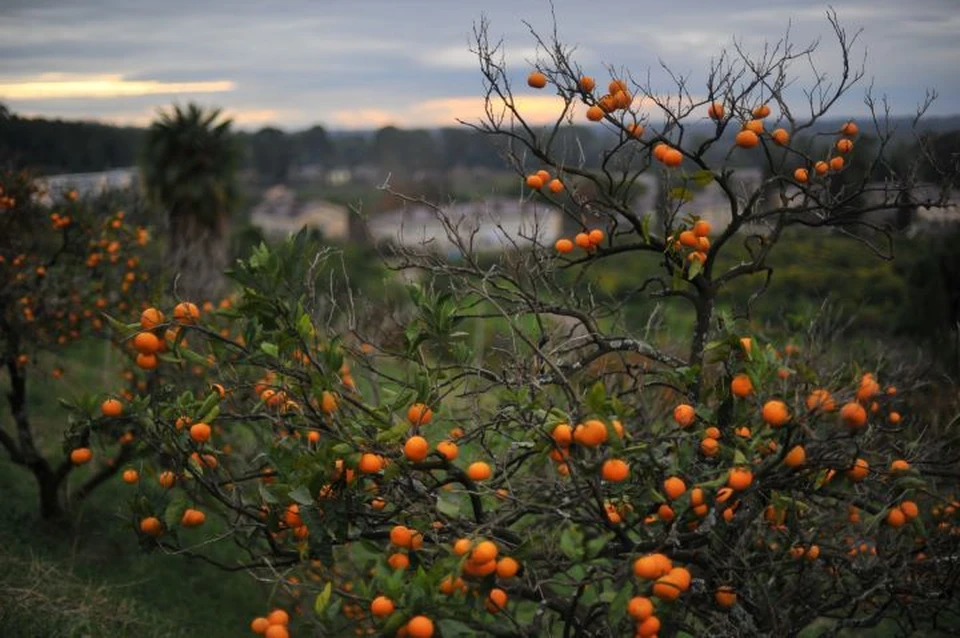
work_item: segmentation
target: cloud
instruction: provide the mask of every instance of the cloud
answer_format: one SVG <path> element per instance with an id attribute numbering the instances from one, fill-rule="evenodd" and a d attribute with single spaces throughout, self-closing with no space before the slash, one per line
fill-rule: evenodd
<path id="1" fill-rule="evenodd" d="M 70 98 L 84 98 L 97 99 L 153 95 L 215 93 L 233 91 L 236 87 L 236 83 L 226 80 L 194 82 L 163 82 L 152 80 L 127 80 L 122 75 L 68 76 L 52 73 L 42 75 L 34 80 L 6 83 L 0 83 L 0 98 L 13 101 L 20 100 L 52 100 Z"/>

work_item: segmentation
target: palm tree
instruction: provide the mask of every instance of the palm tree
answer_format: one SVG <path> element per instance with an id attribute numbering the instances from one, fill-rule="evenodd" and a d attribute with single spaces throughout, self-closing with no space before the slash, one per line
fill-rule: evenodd
<path id="1" fill-rule="evenodd" d="M 237 171 L 239 159 L 239 148 L 232 132 L 230 118 L 220 119 L 220 109 L 207 110 L 191 102 L 185 109 L 176 104 L 171 110 L 162 111 L 149 128 L 142 151 L 141 166 L 143 184 L 149 198 L 167 213 L 170 260 L 176 274 L 176 292 L 178 296 L 197 300 L 214 298 L 222 287 L 222 273 L 227 261 L 229 214 L 237 199 Z"/>

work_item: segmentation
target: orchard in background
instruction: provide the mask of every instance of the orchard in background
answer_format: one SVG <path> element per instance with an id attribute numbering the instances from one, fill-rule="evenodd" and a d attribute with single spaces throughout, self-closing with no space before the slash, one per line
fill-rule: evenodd
<path id="1" fill-rule="evenodd" d="M 581 231 L 548 246 L 537 231 L 503 238 L 509 249 L 494 264 L 474 253 L 472 241 L 440 207 L 428 202 L 458 254 L 449 259 L 424 246 L 397 246 L 385 263 L 412 276 L 403 303 L 388 289 L 354 291 L 334 252 L 302 233 L 274 248 L 261 247 L 231 270 L 237 294 L 215 308 L 184 300 L 110 318 L 118 339 L 155 366 L 146 391 L 116 403 L 99 396 L 75 406 L 71 441 L 123 424 L 135 427 L 144 457 L 124 473 L 132 485 L 131 523 L 147 546 L 250 572 L 275 585 L 275 598 L 251 624 L 252 632 L 274 638 L 291 635 L 518 636 L 790 635 L 825 619 L 831 632 L 884 622 L 956 628 L 957 525 L 955 424 L 938 411 L 906 408 L 920 379 L 902 365 L 838 360 L 828 349 L 829 331 L 816 321 L 789 343 L 770 343 L 749 319 L 749 308 L 716 312 L 728 281 L 757 276 L 759 294 L 772 273 L 765 260 L 790 226 L 834 227 L 883 253 L 889 233 L 872 214 L 922 205 L 910 196 L 910 176 L 890 173 L 882 187 L 846 176 L 863 127 L 851 121 L 824 140 L 808 132 L 863 75 L 850 61 L 853 41 L 831 15 L 841 71 L 835 79 L 817 74 L 799 108 L 792 108 L 783 90 L 814 51 L 783 40 L 754 58 L 739 47 L 718 57 L 698 92 L 674 74 L 672 98 L 623 72 L 600 81 L 581 71 L 562 42 L 536 37 L 541 58 L 522 91 L 554 90 L 562 112 L 552 128 L 527 125 L 497 46 L 481 23 L 475 38 L 488 98 L 487 119 L 472 126 L 502 139 L 527 193 L 555 204 Z M 657 324 L 627 325 L 620 304 L 587 286 L 591 265 L 632 252 L 650 255 L 650 269 L 638 276 L 636 294 L 692 306 L 696 317 L 683 348 L 656 340 Z M 569 153 L 567 129 L 575 117 L 609 128 L 615 141 L 595 171 Z M 729 220 L 719 228 L 698 217 L 687 191 L 696 183 L 717 185 L 730 201 Z M 657 211 L 633 210 L 633 186 L 643 173 L 654 173 L 663 186 Z M 766 169 L 762 185 L 746 192 L 734 179 L 736 158 L 758 153 Z M 885 167 L 882 112 L 868 121 L 878 141 L 868 164 Z M 712 121 L 714 136 L 691 140 L 686 125 Z M 228 544 L 245 558 L 225 561 L 215 551 Z M 722 271 L 716 257 L 726 250 L 740 259 Z"/>

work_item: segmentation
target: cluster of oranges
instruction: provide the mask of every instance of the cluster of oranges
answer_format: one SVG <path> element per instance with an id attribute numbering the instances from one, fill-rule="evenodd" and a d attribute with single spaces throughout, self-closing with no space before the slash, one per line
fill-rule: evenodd
<path id="1" fill-rule="evenodd" d="M 771 114 L 771 110 L 768 105 L 764 104 L 753 109 L 751 113 L 752 119 L 745 121 L 741 129 L 735 137 L 735 142 L 738 147 L 748 149 L 756 147 L 760 142 L 760 137 L 765 131 L 764 119 Z M 776 145 L 785 146 L 790 142 L 790 133 L 782 128 L 778 128 L 770 133 L 770 137 Z M 708 108 L 708 116 L 714 119 L 723 119 L 723 106 L 715 103 Z"/>
<path id="2" fill-rule="evenodd" d="M 599 229 L 593 229 L 586 232 L 581 232 L 576 234 L 573 240 L 566 238 L 558 239 L 555 243 L 554 247 L 557 252 L 561 254 L 567 254 L 572 252 L 576 246 L 583 250 L 588 251 L 594 250 L 601 245 L 605 238 L 605 233 Z"/>
<path id="3" fill-rule="evenodd" d="M 578 81 L 576 88 L 581 94 L 582 99 L 589 105 L 586 114 L 588 120 L 594 122 L 601 121 L 605 115 L 621 110 L 629 109 L 633 101 L 633 96 L 629 90 L 626 81 L 619 79 L 612 79 L 608 85 L 608 92 L 597 98 L 593 97 L 596 84 L 595 78 L 588 76 L 581 76 Z M 527 80 L 528 86 L 537 89 L 544 89 L 548 83 L 548 77 L 540 71 L 533 71 L 528 76 Z M 638 137 L 642 132 L 642 127 L 636 125 L 630 129 L 631 133 Z"/>
<path id="4" fill-rule="evenodd" d="M 826 175 L 830 172 L 837 172 L 842 171 L 845 165 L 844 156 L 852 152 L 854 145 L 851 138 L 856 137 L 859 133 L 859 126 L 854 121 L 847 121 L 839 132 L 840 137 L 834 145 L 835 154 L 827 160 L 821 160 L 814 163 L 812 170 L 815 175 L 821 177 Z M 811 176 L 811 169 L 800 167 L 795 170 L 793 176 L 795 181 L 801 184 L 807 183 Z"/>
<path id="5" fill-rule="evenodd" d="M 611 431 L 620 439 L 624 439 L 625 431 L 620 420 L 611 420 L 609 427 L 604 421 L 597 419 L 589 419 L 573 427 L 566 423 L 556 424 L 551 431 L 552 447 L 549 452 L 548 457 L 557 464 L 557 472 L 562 476 L 569 476 L 570 470 L 569 460 L 572 445 L 576 444 L 586 448 L 597 448 L 607 442 Z M 606 481 L 618 483 L 627 480 L 630 472 L 629 464 L 619 458 L 607 458 L 600 467 L 601 477 Z"/>
<path id="6" fill-rule="evenodd" d="M 545 187 L 553 194 L 558 194 L 564 191 L 565 186 L 559 178 L 552 178 L 548 171 L 542 169 L 525 177 L 525 183 L 528 188 L 539 191 Z"/>
<path id="7" fill-rule="evenodd" d="M 250 623 L 250 627 L 254 634 L 265 636 L 263 638 L 290 638 L 289 627 L 290 618 L 288 613 L 282 609 L 278 608 L 273 610 L 264 617 L 257 617 Z"/>
<path id="8" fill-rule="evenodd" d="M 692 577 L 689 571 L 683 567 L 675 567 L 669 557 L 661 553 L 651 553 L 639 557 L 633 561 L 633 572 L 636 577 L 647 583 L 652 583 L 649 596 L 636 596 L 627 601 L 627 613 L 635 621 L 635 636 L 645 638 L 656 636 L 661 629 L 661 620 L 655 615 L 656 609 L 654 598 L 662 602 L 671 602 L 677 600 L 682 594 L 690 589 Z"/>
<path id="9" fill-rule="evenodd" d="M 711 244 L 709 238 L 712 228 L 710 223 L 705 220 L 696 220 L 691 228 L 681 231 L 676 237 L 672 236 L 667 237 L 666 246 L 670 249 L 680 251 L 688 249 L 687 260 L 691 262 L 697 261 L 703 264 L 707 259 Z"/>

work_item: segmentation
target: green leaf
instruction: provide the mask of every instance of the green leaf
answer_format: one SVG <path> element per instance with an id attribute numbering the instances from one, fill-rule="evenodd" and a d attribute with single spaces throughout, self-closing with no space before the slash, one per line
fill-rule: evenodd
<path id="1" fill-rule="evenodd" d="M 608 614 L 609 622 L 612 627 L 616 627 L 625 616 L 628 602 L 633 592 L 632 587 L 627 586 L 623 586 L 611 602 L 609 607 Z"/>
<path id="2" fill-rule="evenodd" d="M 698 170 L 690 175 L 691 180 L 699 187 L 705 187 L 714 181 L 714 174 L 708 170 Z"/>
<path id="3" fill-rule="evenodd" d="M 302 505 L 311 505 L 314 501 L 309 489 L 306 485 L 301 485 L 288 493 L 289 498 Z"/>
<path id="4" fill-rule="evenodd" d="M 173 529 L 179 524 L 184 512 L 188 506 L 185 495 L 178 491 L 168 504 L 164 512 L 163 518 L 165 526 L 169 529 Z"/>
<path id="5" fill-rule="evenodd" d="M 696 259 L 690 263 L 689 269 L 687 273 L 687 279 L 690 280 L 694 279 L 695 277 L 703 271 L 704 264 L 700 260 Z"/>
<path id="6" fill-rule="evenodd" d="M 651 215 L 652 214 L 648 213 L 643 216 L 641 222 L 641 233 L 645 243 L 650 244 L 650 235 L 649 231 L 650 225 Z"/>
<path id="7" fill-rule="evenodd" d="M 263 483 L 259 483 L 258 487 L 261 498 L 265 503 L 270 504 L 276 504 L 280 502 L 269 490 Z"/>
<path id="8" fill-rule="evenodd" d="M 328 606 L 332 593 L 332 582 L 327 582 L 323 589 L 316 597 L 314 603 L 314 610 L 316 614 L 321 615 Z"/>
<path id="9" fill-rule="evenodd" d="M 586 405 L 592 412 L 600 414 L 604 412 L 606 396 L 605 388 L 602 382 L 598 381 L 589 390 L 585 400 Z"/>
<path id="10" fill-rule="evenodd" d="M 265 353 L 271 356 L 276 357 L 278 356 L 278 348 L 276 344 L 266 342 L 262 342 L 260 346 L 261 350 Z"/>
<path id="11" fill-rule="evenodd" d="M 734 450 L 734 465 L 747 465 L 747 460 L 743 453 L 739 450 Z"/>
<path id="12" fill-rule="evenodd" d="M 437 510 L 444 515 L 453 518 L 459 517 L 461 508 L 462 500 L 460 495 L 446 490 L 441 490 L 437 497 Z"/>
<path id="13" fill-rule="evenodd" d="M 446 618 L 440 619 L 436 622 L 437 627 L 440 631 L 440 635 L 445 636 L 453 636 L 467 638 L 475 638 L 480 635 L 467 625 L 457 620 Z"/>
<path id="14" fill-rule="evenodd" d="M 561 533 L 559 546 L 561 550 L 566 556 L 572 560 L 578 561 L 582 558 L 583 552 L 582 541 L 583 543 L 583 535 L 581 531 L 573 526 L 569 526 Z"/>

